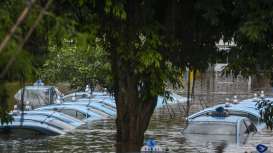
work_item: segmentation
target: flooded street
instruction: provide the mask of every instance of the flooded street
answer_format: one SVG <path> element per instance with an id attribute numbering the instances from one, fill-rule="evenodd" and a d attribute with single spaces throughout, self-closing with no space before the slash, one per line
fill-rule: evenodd
<path id="1" fill-rule="evenodd" d="M 110 120 L 111 121 L 101 121 L 95 122 L 88 126 L 88 128 L 81 128 L 65 135 L 49 137 L 42 137 L 21 139 L 10 137 L 2 137 L 0 141 L 0 152 L 20 153 L 29 152 L 54 152 L 58 153 L 75 152 L 79 153 L 92 152 L 115 152 L 115 126 L 114 121 Z M 234 152 L 238 153 L 248 151 L 248 152 L 255 151 L 256 145 L 261 143 L 266 144 L 271 151 L 273 147 L 273 133 L 269 131 L 265 131 L 257 133 L 249 138 L 246 144 L 236 145 L 238 144 L 228 144 L 224 142 L 206 143 L 193 142 L 183 135 L 181 132 L 185 126 L 182 117 L 177 116 L 172 119 L 166 115 L 167 116 L 154 117 L 151 122 L 150 126 L 146 133 L 145 138 L 153 138 L 157 140 L 158 144 L 164 148 L 168 148 L 170 152 L 181 152 L 194 153 L 198 152 L 211 153 Z"/>
<path id="2" fill-rule="evenodd" d="M 249 136 L 244 144 L 237 144 L 221 141 L 210 143 L 205 143 L 201 141 L 206 138 L 198 137 L 194 139 L 181 133 L 186 126 L 183 112 L 185 112 L 185 106 L 178 104 L 158 110 L 154 115 L 151 121 L 148 129 L 145 134 L 145 139 L 153 138 L 157 141 L 158 145 L 170 152 L 203 153 L 234 153 L 255 152 L 257 144 L 264 144 L 269 147 L 269 150 L 273 151 L 273 132 L 266 130 L 257 132 L 256 134 Z M 64 135 L 47 137 L 21 138 L 16 138 L 6 135 L 0 137 L 0 152 L 7 153 L 5 152 L 16 153 L 38 153 L 49 152 L 64 153 L 71 152 L 75 153 L 98 152 L 115 152 L 115 120 L 108 120 L 106 121 L 99 121 L 93 122 L 86 126 L 79 128 Z M 229 97 L 231 102 L 234 95 L 238 95 L 238 99 L 241 100 L 249 98 L 253 98 L 253 93 L 255 93 L 259 90 L 248 92 L 246 84 L 240 85 L 228 86 L 228 90 L 225 86 L 219 86 L 219 88 L 214 88 L 218 84 L 214 84 L 213 90 L 205 93 L 200 92 L 203 90 L 197 88 L 197 93 L 191 104 L 191 108 L 190 112 L 193 113 L 203 109 L 206 107 L 212 106 L 219 103 L 225 103 L 225 99 Z M 272 96 L 271 88 L 265 94 Z M 201 88 L 203 85 L 196 86 Z"/>

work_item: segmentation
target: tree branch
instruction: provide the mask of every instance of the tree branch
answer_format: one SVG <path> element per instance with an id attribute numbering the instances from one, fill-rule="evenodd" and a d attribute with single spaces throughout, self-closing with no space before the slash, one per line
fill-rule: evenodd
<path id="1" fill-rule="evenodd" d="M 37 0 L 30 0 L 30 2 L 21 13 L 19 17 L 18 17 L 16 22 L 14 26 L 11 29 L 6 35 L 2 42 L 1 41 L 0 48 L 0 55 L 3 51 L 3 50 L 12 36 L 15 32 L 19 25 L 23 22 L 27 15 L 29 11 L 33 5 L 36 1 Z"/>
<path id="2" fill-rule="evenodd" d="M 37 26 L 44 15 L 45 15 L 46 11 L 49 7 L 52 2 L 52 0 L 49 0 L 45 6 L 43 8 L 36 20 L 26 35 L 24 39 L 20 45 L 18 50 L 11 58 L 8 63 L 0 74 L 0 79 L 4 77 L 9 69 L 11 67 L 15 60 L 17 55 L 22 51 L 22 49 L 29 38 Z M 1 49 L 0 52 L 1 54 Z"/>

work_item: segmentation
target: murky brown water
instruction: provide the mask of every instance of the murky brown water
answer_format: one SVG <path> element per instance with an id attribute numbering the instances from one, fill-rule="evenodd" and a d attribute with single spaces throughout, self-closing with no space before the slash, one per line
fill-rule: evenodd
<path id="1" fill-rule="evenodd" d="M 16 139 L 7 137 L 0 139 L 0 152 L 6 153 L 7 152 L 15 153 L 34 152 L 53 152 L 60 153 L 75 152 L 79 153 L 92 152 L 114 152 L 115 136 L 115 130 L 114 121 L 106 121 L 104 122 L 100 121 L 92 124 L 87 128 L 78 129 L 72 132 L 65 135 L 60 136 L 48 137 L 40 137 L 33 139 Z M 273 148 L 273 133 L 269 131 L 264 131 L 260 133 L 257 133 L 249 138 L 246 144 L 242 145 L 232 144 L 228 144 L 223 142 L 215 143 L 208 143 L 204 144 L 196 142 L 189 141 L 181 132 L 184 126 L 182 118 L 178 117 L 171 119 L 168 116 L 163 118 L 153 118 L 151 122 L 149 130 L 146 133 L 146 138 L 155 138 L 161 147 L 170 149 L 170 152 L 185 152 L 189 153 L 204 152 L 212 153 L 231 152 L 236 152 L 236 153 L 248 151 L 255 151 L 256 145 L 261 143 L 266 144 L 269 148 Z"/>

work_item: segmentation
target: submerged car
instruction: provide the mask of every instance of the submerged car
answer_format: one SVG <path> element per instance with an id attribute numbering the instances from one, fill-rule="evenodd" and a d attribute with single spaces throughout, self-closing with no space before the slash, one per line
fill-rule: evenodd
<path id="1" fill-rule="evenodd" d="M 85 101 L 79 101 L 81 100 L 74 102 L 65 102 L 61 104 L 66 105 L 80 105 L 90 108 L 90 110 L 91 110 L 95 112 L 99 112 L 105 115 L 110 117 L 111 118 L 115 118 L 116 114 L 116 110 L 114 106 L 110 105 L 109 104 L 104 102 L 104 101 L 93 100 Z"/>
<path id="2" fill-rule="evenodd" d="M 83 105 L 71 104 L 54 104 L 52 105 L 45 106 L 35 109 L 38 110 L 49 110 L 58 112 L 66 114 L 70 116 L 78 119 L 85 122 L 89 122 L 95 120 L 105 119 L 109 119 L 110 118 L 109 115 L 102 113 L 98 111 L 94 111 L 94 110 L 88 107 Z"/>
<path id="3" fill-rule="evenodd" d="M 91 101 L 89 100 L 95 101 L 93 100 L 102 101 L 108 105 L 113 108 L 116 108 L 115 101 L 114 97 L 112 96 L 108 93 L 104 91 L 99 91 L 89 92 L 91 90 L 87 90 L 82 92 L 76 92 L 68 94 L 63 97 L 63 101 L 68 102 Z M 157 103 L 157 108 L 161 108 L 166 105 L 181 103 L 185 103 L 187 100 L 187 98 L 179 95 L 173 92 L 170 92 L 169 97 L 171 98 L 165 98 L 162 96 L 158 96 Z"/>
<path id="4" fill-rule="evenodd" d="M 215 112 L 208 115 L 204 115 L 193 118 L 188 120 L 188 125 L 183 132 L 184 135 L 188 135 L 186 137 L 192 141 L 198 142 L 202 141 L 203 142 L 220 142 L 218 141 L 238 144 L 242 144 L 246 142 L 248 136 L 252 133 L 257 131 L 256 127 L 253 122 L 249 119 L 245 117 L 240 116 L 230 115 L 225 111 L 223 107 L 218 107 L 219 110 L 215 111 Z"/>
<path id="5" fill-rule="evenodd" d="M 24 110 L 23 115 L 30 115 L 35 117 L 36 116 L 43 116 L 49 118 L 53 118 L 59 120 L 75 127 L 76 128 L 82 125 L 83 123 L 84 125 L 84 122 L 80 120 L 70 116 L 63 113 L 60 113 L 55 111 L 51 111 L 45 110 L 40 111 L 34 110 L 36 111 L 25 111 Z M 20 115 L 22 115 L 21 113 Z"/>
<path id="6" fill-rule="evenodd" d="M 111 97 L 108 97 L 104 98 L 82 98 L 75 101 L 66 101 L 63 103 L 73 103 L 73 102 L 85 104 L 96 103 L 100 103 L 104 105 L 104 107 L 108 107 L 106 108 L 113 110 L 111 111 L 116 111 L 116 105 L 115 100 Z"/>
<path id="7" fill-rule="evenodd" d="M 0 133 L 22 133 L 24 136 L 24 132 L 46 135 L 55 135 L 64 134 L 74 129 L 80 125 L 81 125 L 81 122 L 67 116 L 51 111 L 29 111 L 31 112 L 25 111 L 27 112 L 14 112 L 11 114 L 13 119 L 14 120 L 10 123 L 6 123 L 0 126 Z"/>
<path id="8" fill-rule="evenodd" d="M 216 105 L 212 107 L 207 108 L 203 110 L 193 114 L 188 117 L 187 120 L 191 120 L 198 117 L 202 116 L 206 116 L 210 114 L 215 112 L 217 108 L 221 107 L 226 111 L 228 111 L 229 115 L 239 116 L 248 118 L 257 125 L 262 124 L 261 121 L 259 110 L 255 107 L 255 103 L 245 103 L 242 102 L 234 104 L 229 103 Z"/>
<path id="9" fill-rule="evenodd" d="M 33 109 L 37 108 L 38 107 L 56 103 L 60 103 L 60 100 L 63 95 L 55 86 L 48 86 L 37 84 L 30 86 L 26 86 L 18 91 L 15 95 L 14 97 L 18 106 L 20 107 L 22 104 L 22 102 L 26 103 Z"/>

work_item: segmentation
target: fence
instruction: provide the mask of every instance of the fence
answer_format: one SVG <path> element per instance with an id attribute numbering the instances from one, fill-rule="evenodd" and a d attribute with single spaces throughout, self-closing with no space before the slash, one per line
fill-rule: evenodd
<path id="1" fill-rule="evenodd" d="M 269 96 L 273 96 L 272 88 L 270 85 L 269 80 L 265 76 L 261 75 L 257 77 L 251 77 L 245 78 L 240 75 L 235 78 L 232 74 L 228 74 L 223 75 L 220 71 L 214 71 L 214 68 L 210 68 L 207 72 L 198 74 L 198 76 L 195 82 L 194 95 L 190 101 L 190 114 L 198 111 L 210 106 L 221 103 L 225 103 L 229 99 L 230 103 L 236 94 L 238 100 L 241 100 L 249 98 L 253 98 L 255 93 L 258 94 L 262 91 L 264 91 L 265 95 Z M 167 112 L 171 117 L 176 115 L 180 115 L 185 116 L 186 103 L 181 104 L 168 105 L 161 109 L 160 110 L 160 114 L 166 115 Z M 187 97 L 187 81 L 185 79 L 184 88 L 179 90 L 175 89 L 170 89 L 182 96 Z"/>

